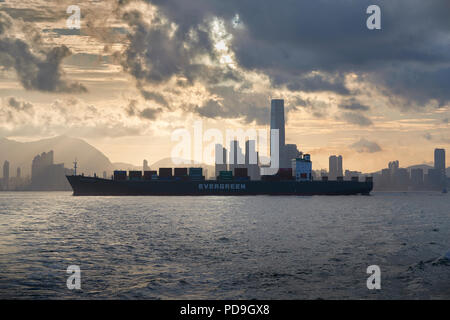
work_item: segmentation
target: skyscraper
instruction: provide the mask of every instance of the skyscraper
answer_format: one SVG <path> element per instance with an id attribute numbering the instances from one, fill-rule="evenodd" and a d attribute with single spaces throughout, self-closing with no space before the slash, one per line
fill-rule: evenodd
<path id="1" fill-rule="evenodd" d="M 215 147 L 215 177 L 219 177 L 220 171 L 226 171 L 227 169 L 227 149 L 225 148 L 220 144 L 216 144 Z"/>
<path id="2" fill-rule="evenodd" d="M 436 181 L 438 185 L 445 185 L 446 183 L 446 164 L 445 153 L 445 149 L 435 149 L 434 154 L 434 168 L 438 176 L 437 179 L 439 181 Z"/>
<path id="3" fill-rule="evenodd" d="M 286 157 L 288 161 L 292 161 L 292 159 L 295 159 L 301 156 L 302 153 L 299 151 L 296 144 L 286 144 L 285 147 L 285 157 Z"/>
<path id="4" fill-rule="evenodd" d="M 248 175 L 250 176 L 251 180 L 259 180 L 260 178 L 260 172 L 258 154 L 256 151 L 256 141 L 254 140 L 248 140 L 247 142 L 246 140 L 245 157 L 245 165 L 248 170 Z"/>
<path id="5" fill-rule="evenodd" d="M 230 142 L 229 162 L 229 166 L 228 170 L 232 171 L 234 174 L 234 169 L 236 168 L 240 168 L 244 167 L 245 163 L 245 158 L 243 154 L 242 150 L 239 145 L 239 141 L 235 140 L 234 140 Z"/>
<path id="6" fill-rule="evenodd" d="M 5 190 L 7 190 L 9 185 L 9 179 L 10 165 L 8 161 L 6 159 L 3 166 L 3 185 Z"/>
<path id="7" fill-rule="evenodd" d="M 434 154 L 434 168 L 439 171 L 444 177 L 445 175 L 445 168 L 446 164 L 445 153 L 445 149 L 435 149 Z"/>
<path id="8" fill-rule="evenodd" d="M 333 155 L 329 157 L 329 180 L 336 180 L 338 176 L 339 177 L 343 177 L 342 155 L 336 156 L 337 155 Z"/>
<path id="9" fill-rule="evenodd" d="M 271 159 L 277 156 L 279 163 L 279 168 L 286 168 L 290 167 L 285 158 L 285 128 L 284 105 L 284 99 L 275 99 L 271 101 L 271 123 L 270 130 L 278 129 L 278 149 L 279 153 L 276 155 L 275 141 L 273 139 L 271 134 L 271 145 L 270 149 Z"/>
<path id="10" fill-rule="evenodd" d="M 337 177 L 343 177 L 343 158 L 340 154 L 337 158 Z"/>

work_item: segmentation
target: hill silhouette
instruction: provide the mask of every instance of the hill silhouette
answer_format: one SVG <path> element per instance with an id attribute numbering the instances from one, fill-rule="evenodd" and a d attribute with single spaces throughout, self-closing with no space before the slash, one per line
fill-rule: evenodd
<path id="1" fill-rule="evenodd" d="M 65 167 L 72 168 L 74 160 L 77 159 L 79 173 L 91 174 L 96 173 L 101 175 L 103 171 L 110 172 L 114 170 L 114 166 L 106 156 L 100 151 L 83 140 L 66 136 L 59 136 L 57 137 L 29 142 L 19 142 L 3 138 L 0 141 L 0 166 L 7 159 L 10 163 L 10 175 L 14 177 L 17 166 L 21 168 L 23 177 L 31 174 L 31 164 L 34 157 L 39 154 L 53 150 L 55 163 L 64 163 Z"/>

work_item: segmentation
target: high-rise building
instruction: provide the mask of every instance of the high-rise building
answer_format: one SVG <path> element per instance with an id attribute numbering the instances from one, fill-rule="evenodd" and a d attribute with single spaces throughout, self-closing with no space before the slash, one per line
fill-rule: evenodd
<path id="1" fill-rule="evenodd" d="M 336 180 L 338 176 L 339 177 L 343 177 L 342 159 L 342 155 L 336 156 L 337 155 L 333 155 L 329 157 L 329 180 Z"/>
<path id="2" fill-rule="evenodd" d="M 237 168 L 241 168 L 245 166 L 245 158 L 243 154 L 242 150 L 239 145 L 239 141 L 235 140 L 234 140 L 230 142 L 229 161 L 229 167 L 228 169 L 234 173 L 234 169 Z"/>
<path id="3" fill-rule="evenodd" d="M 271 159 L 277 158 L 279 163 L 278 164 L 280 168 L 286 168 L 291 167 L 290 163 L 286 160 L 285 153 L 285 127 L 284 104 L 284 100 L 280 99 L 275 99 L 271 101 L 271 123 L 270 127 L 271 131 L 270 149 Z M 278 129 L 278 138 L 276 142 L 272 137 L 272 130 L 275 130 Z M 278 142 L 278 154 L 274 154 L 276 153 L 275 143 Z"/>
<path id="4" fill-rule="evenodd" d="M 337 177 L 343 177 L 343 158 L 340 154 L 337 158 Z"/>
<path id="5" fill-rule="evenodd" d="M 10 165 L 8 161 L 6 159 L 3 166 L 3 186 L 5 190 L 7 190 L 9 185 L 9 179 Z"/>
<path id="6" fill-rule="evenodd" d="M 248 175 L 250 176 L 251 180 L 258 180 L 260 179 L 260 175 L 259 160 L 258 154 L 256 151 L 256 141 L 254 140 L 248 140 L 247 142 L 246 140 L 245 157 L 245 165 L 248 170 Z"/>
<path id="7" fill-rule="evenodd" d="M 215 147 L 215 175 L 216 179 L 219 175 L 221 170 L 222 171 L 226 171 L 227 169 L 227 149 L 225 148 L 220 144 L 216 144 Z"/>
<path id="8" fill-rule="evenodd" d="M 257 164 L 256 149 L 256 144 L 255 140 L 248 140 L 246 141 L 245 150 L 245 165 L 256 164 Z"/>
<path id="9" fill-rule="evenodd" d="M 143 171 L 150 171 L 150 167 L 148 166 L 148 162 L 147 160 L 143 160 Z"/>
<path id="10" fill-rule="evenodd" d="M 389 162 L 388 166 L 389 170 L 390 170 L 391 176 L 399 169 L 399 161 L 397 160 L 395 161 L 393 161 Z"/>
<path id="11" fill-rule="evenodd" d="M 285 157 L 286 157 L 288 161 L 292 161 L 292 159 L 294 159 L 299 158 L 302 154 L 298 149 L 296 144 L 286 144 L 285 147 Z"/>
<path id="12" fill-rule="evenodd" d="M 21 169 L 22 168 L 18 167 L 16 173 L 16 178 L 19 179 L 21 178 Z"/>
<path id="13" fill-rule="evenodd" d="M 54 164 L 54 155 L 53 151 L 49 151 L 36 156 L 32 162 L 32 169 L 31 188 L 34 190 L 71 190 L 70 184 L 68 182 L 65 175 L 69 175 L 73 174 L 73 170 L 68 169 L 64 168 L 64 164 Z"/>
<path id="14" fill-rule="evenodd" d="M 434 169 L 438 170 L 442 176 L 443 179 L 446 175 L 446 171 L 445 173 L 446 168 L 445 149 L 435 149 L 434 154 Z"/>

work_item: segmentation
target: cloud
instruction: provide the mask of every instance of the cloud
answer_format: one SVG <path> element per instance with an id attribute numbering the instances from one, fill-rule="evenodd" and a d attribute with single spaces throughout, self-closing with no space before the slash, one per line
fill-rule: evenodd
<path id="1" fill-rule="evenodd" d="M 219 97 L 216 99 L 210 99 L 200 106 L 194 106 L 191 110 L 200 115 L 207 118 L 221 118 L 240 119 L 246 123 L 250 123 L 254 122 L 259 125 L 268 125 L 270 118 L 270 109 L 268 105 L 267 95 L 246 90 L 240 90 L 230 86 L 217 86 L 212 88 L 209 88 L 212 95 Z"/>
<path id="2" fill-rule="evenodd" d="M 355 150 L 360 153 L 374 153 L 382 151 L 381 147 L 375 142 L 373 142 L 369 141 L 364 138 L 361 138 L 360 140 L 356 142 L 349 146 L 350 148 Z"/>
<path id="3" fill-rule="evenodd" d="M 340 109 L 354 111 L 366 111 L 370 110 L 370 107 L 362 104 L 357 101 L 353 98 L 348 100 L 347 100 L 340 104 L 339 107 Z"/>
<path id="4" fill-rule="evenodd" d="M 10 30 L 13 26 L 13 20 L 5 12 L 0 12 L 0 66 L 6 69 L 14 69 L 23 87 L 28 90 L 37 90 L 47 92 L 58 92 L 79 93 L 88 91 L 85 87 L 79 83 L 69 81 L 65 79 L 65 74 L 61 66 L 63 59 L 71 55 L 71 51 L 65 46 L 46 48 L 42 47 L 38 44 L 39 39 L 35 37 L 27 42 L 12 35 L 14 30 Z"/>
<path id="5" fill-rule="evenodd" d="M 155 120 L 160 113 L 162 112 L 162 108 L 144 108 L 143 110 L 139 110 L 137 106 L 138 105 L 138 101 L 134 99 L 131 99 L 129 103 L 125 110 L 128 115 L 131 116 L 135 116 L 143 119 L 150 120 Z"/>
<path id="6" fill-rule="evenodd" d="M 31 103 L 23 101 L 17 100 L 16 98 L 12 97 L 10 97 L 7 101 L 9 106 L 18 111 L 21 111 L 32 112 L 33 106 Z"/>
<path id="7" fill-rule="evenodd" d="M 339 118 L 337 119 L 343 120 L 351 124 L 354 124 L 363 127 L 365 127 L 373 125 L 373 122 L 367 117 L 359 113 L 353 112 L 346 112 L 337 117 Z"/>
<path id="8" fill-rule="evenodd" d="M 382 31 L 371 31 L 366 28 L 366 8 L 374 2 L 370 0 L 336 2 L 327 0 L 309 1 L 282 0 L 278 1 L 242 0 L 147 0 L 177 28 L 172 38 L 168 38 L 161 31 L 148 33 L 148 28 L 136 28 L 132 41 L 129 58 L 140 60 L 148 56 L 150 60 L 159 62 L 160 66 L 148 63 L 151 69 L 129 67 L 132 73 L 151 79 L 164 79 L 168 75 L 189 73 L 190 62 L 200 50 L 190 48 L 189 34 L 199 32 L 199 39 L 204 40 L 197 42 L 203 53 L 214 56 L 210 34 L 202 28 L 209 19 L 217 17 L 225 22 L 227 32 L 232 35 L 231 46 L 238 66 L 244 70 L 256 71 L 269 76 L 275 88 L 286 86 L 287 90 L 309 92 L 328 91 L 347 96 L 350 92 L 345 80 L 347 74 L 356 74 L 376 85 L 384 94 L 403 97 L 407 103 L 411 100 L 422 106 L 436 99 L 440 105 L 450 102 L 449 84 L 450 74 L 450 44 L 447 40 L 450 29 L 448 17 L 450 10 L 447 0 L 423 1 L 419 0 L 377 1 L 382 10 Z M 134 54 L 138 39 L 149 44 L 148 55 Z M 347 108 L 361 108 L 365 106 L 349 104 Z M 186 49 L 171 42 L 187 44 Z M 174 59 L 179 63 L 173 64 Z"/>

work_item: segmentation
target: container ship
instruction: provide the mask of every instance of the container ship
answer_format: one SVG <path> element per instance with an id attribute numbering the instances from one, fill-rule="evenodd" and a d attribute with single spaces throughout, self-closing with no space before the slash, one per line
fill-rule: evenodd
<path id="1" fill-rule="evenodd" d="M 75 196 L 206 196 L 210 195 L 219 196 L 277 195 L 369 195 L 373 187 L 372 177 L 366 177 L 364 181 L 359 181 L 359 177 L 354 177 L 349 181 L 344 181 L 343 177 L 338 177 L 336 181 L 329 181 L 326 176 L 319 180 L 313 180 L 311 173 L 311 163 L 309 155 L 292 160 L 292 168 L 280 168 L 275 175 L 262 175 L 260 180 L 251 180 L 247 173 L 247 168 L 234 168 L 234 171 L 220 171 L 215 180 L 206 180 L 202 168 L 161 168 L 157 171 L 128 171 L 115 171 L 111 179 L 100 178 L 96 176 L 90 177 L 75 174 L 67 177 Z"/>

